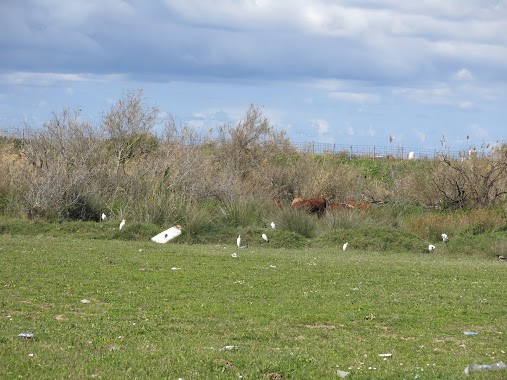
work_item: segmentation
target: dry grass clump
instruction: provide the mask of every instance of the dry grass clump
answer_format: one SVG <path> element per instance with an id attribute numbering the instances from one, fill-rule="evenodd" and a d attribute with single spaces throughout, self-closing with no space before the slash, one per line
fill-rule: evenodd
<path id="1" fill-rule="evenodd" d="M 441 239 L 441 234 L 445 233 L 450 236 L 465 233 L 476 234 L 493 231 L 505 225 L 505 219 L 496 209 L 477 209 L 464 212 L 445 213 L 438 211 L 433 211 L 406 217 L 403 222 L 403 228 L 411 231 L 422 238 L 437 241 Z"/>

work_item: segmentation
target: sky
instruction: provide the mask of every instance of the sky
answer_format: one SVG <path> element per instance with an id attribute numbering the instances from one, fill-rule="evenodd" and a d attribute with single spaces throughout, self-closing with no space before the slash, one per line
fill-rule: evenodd
<path id="1" fill-rule="evenodd" d="M 507 109 L 507 0 L 429 0 L 423 1 L 375 0 L 89 0 L 0 0 L 0 130 L 18 130 L 24 125 L 37 128 L 64 109 L 80 109 L 80 119 L 99 125 L 102 116 L 127 92 L 142 90 L 144 104 L 160 108 L 162 119 L 171 115 L 179 126 L 190 126 L 203 134 L 219 125 L 238 123 L 251 105 L 257 106 L 276 130 L 285 131 L 292 142 L 311 142 L 354 145 L 400 146 L 410 148 L 447 148 L 456 150 L 506 142 Z"/>

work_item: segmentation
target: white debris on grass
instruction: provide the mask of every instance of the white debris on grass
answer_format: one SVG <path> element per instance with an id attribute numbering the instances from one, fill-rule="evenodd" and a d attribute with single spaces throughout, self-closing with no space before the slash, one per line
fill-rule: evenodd
<path id="1" fill-rule="evenodd" d="M 85 304 L 89 304 L 91 301 L 87 299 L 82 299 L 81 298 L 80 303 Z"/>
<path id="2" fill-rule="evenodd" d="M 18 334 L 18 338 L 19 337 L 26 339 L 32 339 L 34 335 L 33 333 L 22 333 Z"/>
<path id="3" fill-rule="evenodd" d="M 237 346 L 231 345 L 227 345 L 223 347 L 222 346 L 221 351 L 226 350 L 232 350 L 237 349 Z"/>
<path id="4" fill-rule="evenodd" d="M 182 234 L 181 225 L 175 225 L 164 231 L 163 231 L 151 238 L 151 241 L 162 244 L 164 244 L 176 237 Z"/>

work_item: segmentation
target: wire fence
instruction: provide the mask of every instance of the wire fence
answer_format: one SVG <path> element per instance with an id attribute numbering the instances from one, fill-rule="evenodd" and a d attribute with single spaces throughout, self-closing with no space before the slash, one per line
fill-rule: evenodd
<path id="1" fill-rule="evenodd" d="M 452 158 L 461 158 L 469 156 L 469 152 L 461 151 L 415 148 L 393 145 L 386 146 L 376 145 L 355 145 L 309 142 L 291 142 L 292 146 L 300 153 L 342 156 L 343 158 L 354 159 L 360 158 L 383 159 L 435 159 L 443 154 L 447 157 Z M 25 139 L 25 128 L 9 128 L 8 130 L 0 129 L 0 138 L 4 138 Z M 199 143 L 198 138 L 194 143 Z"/>
<path id="2" fill-rule="evenodd" d="M 443 154 L 442 150 L 433 149 L 413 148 L 401 146 L 358 145 L 337 144 L 309 142 L 310 143 L 291 143 L 300 152 L 310 154 L 338 155 L 350 159 L 359 158 L 384 159 L 392 158 L 397 159 L 434 159 Z M 445 156 L 452 158 L 459 158 L 464 156 L 465 152 L 461 151 L 455 151 L 445 150 Z"/>

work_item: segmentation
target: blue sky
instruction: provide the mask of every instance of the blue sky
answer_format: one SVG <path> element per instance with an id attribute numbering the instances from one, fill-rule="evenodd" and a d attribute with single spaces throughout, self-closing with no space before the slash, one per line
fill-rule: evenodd
<path id="1" fill-rule="evenodd" d="M 355 145 L 391 145 L 419 148 L 439 148 L 443 136 L 448 147 L 457 150 L 506 140 L 507 110 L 507 1 L 479 0 L 432 0 L 413 2 L 386 0 L 333 1 L 329 0 L 152 0 L 2 0 L 0 4 L 0 130 L 18 129 L 25 123 L 35 128 L 66 108 L 81 109 L 81 119 L 98 124 L 101 116 L 127 91 L 143 90 L 146 104 L 159 107 L 163 115 L 172 115 L 179 125 L 191 125 L 203 132 L 218 125 L 238 122 L 251 104 L 258 106 L 276 129 L 285 131 L 293 142 L 316 142 Z"/>

